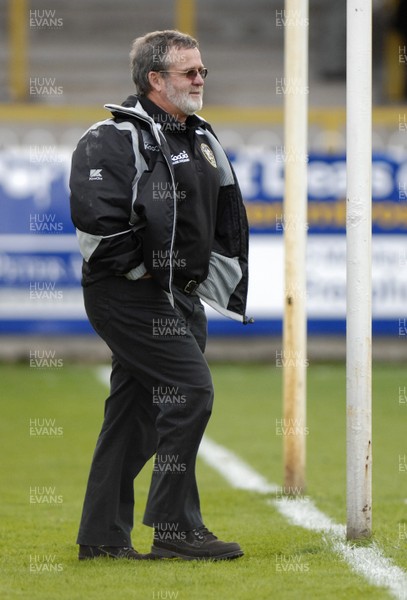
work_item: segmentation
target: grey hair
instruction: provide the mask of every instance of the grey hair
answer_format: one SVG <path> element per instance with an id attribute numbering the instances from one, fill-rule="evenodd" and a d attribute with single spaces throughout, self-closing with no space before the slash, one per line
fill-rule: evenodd
<path id="1" fill-rule="evenodd" d="M 189 49 L 198 48 L 198 44 L 197 40 L 187 34 L 182 33 L 176 30 L 165 30 L 161 31 L 155 31 L 137 38 L 133 41 L 130 53 L 130 62 L 132 79 L 136 86 L 139 95 L 146 95 L 151 89 L 150 83 L 148 77 L 149 71 L 155 71 L 166 70 L 171 62 L 171 50 L 174 48 L 178 49 L 182 48 Z"/>

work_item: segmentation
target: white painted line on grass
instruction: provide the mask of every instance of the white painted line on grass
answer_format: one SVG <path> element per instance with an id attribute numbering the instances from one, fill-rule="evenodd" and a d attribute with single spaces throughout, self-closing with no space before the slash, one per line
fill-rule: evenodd
<path id="1" fill-rule="evenodd" d="M 334 523 L 328 516 L 317 508 L 309 496 L 303 498 L 287 497 L 283 497 L 279 499 L 268 499 L 267 503 L 273 506 L 293 525 L 300 526 L 307 529 L 322 532 L 326 532 L 335 536 L 341 537 L 345 537 L 346 533 L 346 528 L 342 525 Z"/>
<path id="2" fill-rule="evenodd" d="M 206 436 L 202 439 L 199 451 L 200 455 L 207 464 L 220 473 L 231 486 L 240 489 L 264 494 L 277 492 L 282 489 L 275 484 L 267 482 L 265 478 L 254 470 L 235 455 L 223 447 L 210 440 Z"/>
<path id="3" fill-rule="evenodd" d="M 279 499 L 268 498 L 267 502 L 279 511 L 287 520 L 290 524 L 319 532 L 326 533 L 334 551 L 341 555 L 353 570 L 358 574 L 366 578 L 370 584 L 388 589 L 391 595 L 398 600 L 407 600 L 407 573 L 383 555 L 377 545 L 373 544 L 369 547 L 357 547 L 346 541 L 346 531 L 345 526 L 337 524 L 317 508 L 308 496 L 300 499 L 283 497 Z M 233 488 L 265 494 L 282 492 L 282 486 L 269 482 L 235 454 L 226 448 L 209 439 L 205 435 L 201 443 L 199 453 L 204 462 L 218 472 Z M 110 377 L 110 367 L 99 367 L 96 371 L 98 379 L 105 385 L 109 385 Z"/>
<path id="4" fill-rule="evenodd" d="M 398 599 L 407 599 L 407 574 L 400 568 L 394 565 L 390 559 L 385 558 L 375 543 L 368 547 L 357 547 L 350 542 L 346 542 L 346 527 L 335 523 L 326 515 L 319 510 L 311 501 L 304 501 L 292 499 L 268 500 L 268 502 L 278 509 L 287 519 L 291 524 L 303 527 L 310 530 L 325 532 L 330 536 L 332 545 L 335 551 L 342 555 L 354 571 L 363 576 L 373 585 L 387 588 Z"/>
<path id="5" fill-rule="evenodd" d="M 352 569 L 358 574 L 366 578 L 369 583 L 378 587 L 387 588 L 391 595 L 398 600 L 407 600 L 407 573 L 383 555 L 377 545 L 373 544 L 369 547 L 357 547 L 346 541 L 346 531 L 345 526 L 337 524 L 317 508 L 309 496 L 301 499 L 283 497 L 279 499 L 268 499 L 268 503 L 277 509 L 291 524 L 327 534 L 327 540 L 331 542 L 333 549 L 342 556 Z M 268 482 L 259 474 L 232 452 L 205 437 L 202 441 L 200 448 L 200 457 L 223 476 L 234 488 L 255 491 L 262 494 L 267 493 L 267 488 L 273 491 L 282 490 L 281 486 Z M 256 482 L 257 479 L 260 483 L 257 489 L 253 482 L 248 488 L 247 481 Z M 233 478 L 226 472 L 230 467 L 233 473 Z"/>

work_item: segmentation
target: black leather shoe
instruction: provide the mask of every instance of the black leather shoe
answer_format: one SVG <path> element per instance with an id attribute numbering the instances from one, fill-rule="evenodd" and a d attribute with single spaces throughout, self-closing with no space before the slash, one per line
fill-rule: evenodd
<path id="1" fill-rule="evenodd" d="M 150 554 L 141 554 L 131 547 L 98 546 L 80 545 L 78 559 L 83 560 L 92 559 L 101 557 L 105 557 L 117 559 L 140 560 L 154 560 L 160 557 Z"/>
<path id="2" fill-rule="evenodd" d="M 151 550 L 153 555 L 163 558 L 180 558 L 186 560 L 217 560 L 232 559 L 240 557 L 244 554 L 239 544 L 232 542 L 225 542 L 221 541 L 204 526 L 187 532 L 170 532 L 155 530 L 154 537 L 154 541 Z"/>

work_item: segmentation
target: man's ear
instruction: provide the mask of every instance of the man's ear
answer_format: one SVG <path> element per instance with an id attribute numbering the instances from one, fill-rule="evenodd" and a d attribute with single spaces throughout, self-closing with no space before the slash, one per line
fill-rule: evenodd
<path id="1" fill-rule="evenodd" d="M 156 91 L 159 92 L 162 90 L 163 86 L 162 78 L 160 74 L 156 71 L 150 71 L 148 74 L 148 78 L 151 88 Z"/>

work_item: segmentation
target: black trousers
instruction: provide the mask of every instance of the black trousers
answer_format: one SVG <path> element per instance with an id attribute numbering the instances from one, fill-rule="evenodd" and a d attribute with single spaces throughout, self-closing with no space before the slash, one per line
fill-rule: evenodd
<path id="1" fill-rule="evenodd" d="M 156 453 L 152 478 L 143 523 L 163 531 L 186 531 L 203 525 L 195 473 L 195 463 L 200 442 L 211 413 L 213 398 L 213 386 L 209 369 L 203 354 L 206 341 L 207 323 L 203 307 L 198 297 L 174 290 L 175 308 L 171 304 L 165 292 L 151 279 L 130 281 L 123 277 L 109 277 L 84 289 L 85 308 L 91 324 L 112 351 L 111 390 L 105 404 L 104 420 L 93 457 L 84 503 L 77 543 L 87 545 L 131 546 L 134 508 L 134 479 L 148 460 Z"/>

